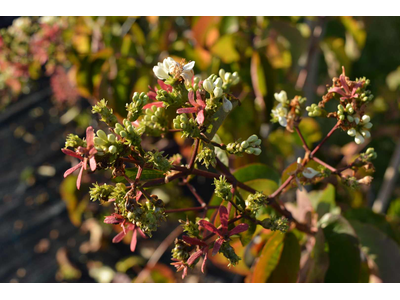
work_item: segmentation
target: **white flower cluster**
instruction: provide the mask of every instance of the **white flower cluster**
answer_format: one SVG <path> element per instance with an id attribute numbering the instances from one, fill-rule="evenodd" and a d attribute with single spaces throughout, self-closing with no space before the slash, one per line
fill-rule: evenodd
<path id="1" fill-rule="evenodd" d="M 288 102 L 287 99 L 287 93 L 283 90 L 279 93 L 275 93 L 274 95 L 275 99 L 280 103 L 271 111 L 273 118 L 276 118 L 281 126 L 286 127 L 287 125 L 287 117 L 288 111 L 287 106 Z"/>
<path id="2" fill-rule="evenodd" d="M 356 127 L 348 130 L 347 133 L 350 136 L 355 137 L 355 141 L 358 145 L 364 143 L 365 139 L 370 137 L 370 129 L 373 125 L 370 121 L 370 116 L 366 115 L 364 115 L 361 119 L 361 121 L 359 117 L 354 117 L 353 119 L 356 124 Z"/>
<path id="3" fill-rule="evenodd" d="M 169 79 L 170 75 L 174 76 L 181 77 L 185 80 L 185 85 L 189 85 L 194 75 L 193 69 L 195 64 L 194 60 L 186 64 L 181 64 L 176 62 L 173 58 L 169 57 L 165 59 L 164 58 L 163 63 L 158 63 L 158 65 L 153 67 L 153 71 L 157 78 L 163 80 Z"/>

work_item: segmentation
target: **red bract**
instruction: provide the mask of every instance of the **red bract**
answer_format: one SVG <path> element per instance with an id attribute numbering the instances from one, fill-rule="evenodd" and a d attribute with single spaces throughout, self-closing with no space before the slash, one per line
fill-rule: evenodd
<path id="1" fill-rule="evenodd" d="M 190 91 L 188 95 L 188 99 L 190 103 L 193 107 L 185 108 L 181 108 L 177 110 L 177 113 L 197 113 L 196 121 L 201 125 L 204 123 L 205 117 L 205 110 L 206 104 L 204 100 L 202 98 L 200 91 L 197 91 L 196 94 L 197 99 L 195 102 L 194 96 L 194 92 Z"/>
<path id="2" fill-rule="evenodd" d="M 90 167 L 92 171 L 96 171 L 96 163 L 94 155 L 98 152 L 94 147 L 94 130 L 90 125 L 86 130 L 86 140 L 87 146 L 86 148 L 79 146 L 75 152 L 71 150 L 67 149 L 61 149 L 64 154 L 77 158 L 82 161 L 78 163 L 78 164 L 71 168 L 67 170 L 64 174 L 64 178 L 68 176 L 78 169 L 81 168 L 78 176 L 76 184 L 77 184 L 77 189 L 80 189 L 81 180 L 83 171 L 83 169 L 87 170 L 87 163 L 89 159 Z"/>
<path id="3" fill-rule="evenodd" d="M 346 99 L 350 100 L 359 96 L 356 93 L 357 89 L 362 86 L 364 82 L 362 81 L 355 83 L 351 89 L 346 80 L 345 72 L 345 68 L 343 66 L 342 68 L 342 73 L 339 78 L 341 85 L 341 87 L 334 87 L 329 90 L 329 93 L 337 93 L 341 95 L 340 99 L 342 100 L 346 100 Z"/>
<path id="4" fill-rule="evenodd" d="M 105 217 L 104 223 L 111 224 L 118 224 L 122 227 L 123 231 L 119 233 L 113 238 L 112 242 L 114 243 L 118 243 L 123 240 L 123 239 L 129 231 L 133 231 L 133 233 L 130 245 L 130 249 L 133 253 L 134 252 L 137 244 L 137 231 L 139 231 L 140 235 L 144 238 L 146 238 L 146 235 L 135 225 L 130 222 L 127 222 L 123 216 L 119 215 L 120 214 L 113 213 L 112 215 L 108 216 Z"/>
<path id="5" fill-rule="evenodd" d="M 182 277 L 182 279 L 184 279 L 188 272 L 188 265 L 184 262 L 181 261 L 177 259 L 173 259 L 171 260 L 176 261 L 175 263 L 171 263 L 177 270 L 177 272 L 179 272 L 183 270 Z"/>
<path id="6" fill-rule="evenodd" d="M 162 89 L 170 93 L 172 92 L 173 88 L 173 87 L 165 83 L 161 80 L 158 80 L 158 83 Z M 150 91 L 147 94 L 148 97 L 153 100 L 156 101 L 157 91 L 159 89 L 155 88 L 154 89 L 149 86 Z M 144 105 L 143 109 L 147 109 L 152 107 L 153 106 L 159 107 L 163 107 L 163 102 L 159 101 L 158 102 L 154 102 Z"/>
<path id="7" fill-rule="evenodd" d="M 220 206 L 219 211 L 220 220 L 221 224 L 220 228 L 217 229 L 213 224 L 205 220 L 201 220 L 198 222 L 199 226 L 200 226 L 213 233 L 218 235 L 218 239 L 215 241 L 212 254 L 213 255 L 217 254 L 224 241 L 225 242 L 228 241 L 230 236 L 243 232 L 247 230 L 249 226 L 248 224 L 242 223 L 238 225 L 234 228 L 228 232 L 228 223 L 229 215 L 227 210 L 224 206 Z"/>
<path id="8" fill-rule="evenodd" d="M 196 238 L 192 238 L 187 236 L 183 236 L 183 240 L 187 243 L 191 245 L 194 245 L 199 246 L 199 250 L 195 252 L 191 255 L 187 261 L 187 262 L 189 266 L 193 264 L 201 255 L 205 255 L 202 265 L 201 270 L 204 274 L 204 269 L 206 261 L 208 257 L 208 253 L 209 247 L 206 243 Z"/>

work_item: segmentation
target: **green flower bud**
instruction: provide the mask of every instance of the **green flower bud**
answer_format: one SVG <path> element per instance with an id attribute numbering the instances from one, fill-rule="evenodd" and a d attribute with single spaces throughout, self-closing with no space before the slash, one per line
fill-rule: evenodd
<path id="1" fill-rule="evenodd" d="M 116 146 L 112 145 L 108 148 L 108 151 L 113 154 L 114 154 L 118 151 L 117 150 Z"/>
<path id="2" fill-rule="evenodd" d="M 107 145 L 107 141 L 102 139 L 98 137 L 95 137 L 94 140 L 95 145 L 101 146 L 105 146 Z"/>
<path id="3" fill-rule="evenodd" d="M 115 143 L 116 139 L 116 136 L 112 134 L 109 134 L 107 137 L 108 141 L 112 143 Z"/>
<path id="4" fill-rule="evenodd" d="M 203 87 L 207 92 L 211 94 L 213 91 L 213 85 L 209 79 L 207 79 L 203 81 Z"/>
<path id="5" fill-rule="evenodd" d="M 98 130 L 97 132 L 97 136 L 102 139 L 105 140 L 107 140 L 107 136 L 105 132 L 102 130 Z"/>
<path id="6" fill-rule="evenodd" d="M 257 141 L 258 140 L 258 136 L 254 134 L 250 136 L 247 140 L 248 143 L 252 143 Z"/>
<path id="7" fill-rule="evenodd" d="M 223 91 L 222 88 L 218 87 L 216 87 L 213 92 L 215 98 L 219 98 L 223 95 Z"/>

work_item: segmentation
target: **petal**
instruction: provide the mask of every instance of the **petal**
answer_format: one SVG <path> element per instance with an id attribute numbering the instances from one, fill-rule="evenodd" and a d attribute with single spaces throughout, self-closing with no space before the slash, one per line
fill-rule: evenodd
<path id="1" fill-rule="evenodd" d="M 224 241 L 224 240 L 220 238 L 215 241 L 212 253 L 213 256 L 217 254 L 219 251 L 219 250 L 221 247 Z"/>
<path id="2" fill-rule="evenodd" d="M 144 232 L 139 228 L 136 229 L 138 230 L 140 235 L 144 238 L 147 239 L 148 238 Z"/>
<path id="3" fill-rule="evenodd" d="M 196 62 L 192 61 L 188 63 L 183 66 L 183 70 L 187 71 L 192 70 L 195 64 L 195 63 Z"/>
<path id="4" fill-rule="evenodd" d="M 154 74 L 155 74 L 158 79 L 167 79 L 168 77 L 168 73 L 162 68 L 158 66 L 154 66 L 153 69 Z"/>
<path id="5" fill-rule="evenodd" d="M 206 106 L 206 103 L 204 101 L 201 93 L 199 89 L 198 91 L 197 89 L 196 94 L 197 103 L 204 107 Z"/>
<path id="6" fill-rule="evenodd" d="M 82 166 L 82 162 L 79 163 L 66 171 L 65 170 L 64 177 L 65 178 L 71 174 L 76 170 Z"/>
<path id="7" fill-rule="evenodd" d="M 204 242 L 196 238 L 194 238 L 187 236 L 183 236 L 182 239 L 187 243 L 191 245 L 207 246 L 208 245 Z"/>
<path id="8" fill-rule="evenodd" d="M 219 211 L 220 220 L 222 227 L 223 230 L 227 230 L 228 226 L 228 222 L 229 216 L 227 209 L 225 206 L 220 206 Z"/>
<path id="9" fill-rule="evenodd" d="M 198 113 L 198 114 L 196 118 L 197 123 L 200 125 L 202 125 L 204 122 L 205 118 L 204 113 L 204 109 L 201 109 Z"/>
<path id="10" fill-rule="evenodd" d="M 201 220 L 198 222 L 199 226 L 200 226 L 211 232 L 220 236 L 221 236 L 219 231 L 214 225 L 209 222 L 205 220 Z"/>
<path id="11" fill-rule="evenodd" d="M 96 170 L 96 161 L 94 156 L 90 158 L 89 161 L 91 170 L 94 171 Z"/>
<path id="12" fill-rule="evenodd" d="M 83 160 L 83 157 L 80 155 L 69 149 L 63 149 L 65 148 L 61 149 L 62 152 L 67 155 L 72 156 L 81 160 Z"/>
<path id="13" fill-rule="evenodd" d="M 348 85 L 346 81 L 344 73 L 340 76 L 339 80 L 340 79 L 341 84 L 344 89 L 346 93 L 346 94 L 350 94 L 350 90 Z"/>
<path id="14" fill-rule="evenodd" d="M 191 105 L 195 107 L 197 106 L 197 103 L 194 99 L 194 93 L 192 89 L 188 94 L 188 99 Z"/>
<path id="15" fill-rule="evenodd" d="M 120 221 L 122 220 L 118 219 L 117 218 L 114 214 L 110 216 L 106 216 L 104 222 L 104 223 L 109 224 L 118 224 L 122 222 Z"/>
<path id="16" fill-rule="evenodd" d="M 76 183 L 77 189 L 79 190 L 80 188 L 82 176 L 83 171 L 84 167 L 82 166 L 79 173 Z"/>
<path id="17" fill-rule="evenodd" d="M 163 90 L 170 92 L 172 92 L 173 88 L 173 87 L 165 83 L 161 80 L 158 80 L 158 83 Z"/>
<path id="18" fill-rule="evenodd" d="M 124 231 L 122 231 L 116 235 L 113 239 L 112 242 L 115 243 L 120 243 L 118 242 L 122 241 L 126 234 Z"/>
<path id="19" fill-rule="evenodd" d="M 244 223 L 241 223 L 231 230 L 230 230 L 228 235 L 230 236 L 241 233 L 242 232 L 246 231 L 249 227 L 249 225 Z"/>
<path id="20" fill-rule="evenodd" d="M 329 93 L 337 93 L 343 96 L 347 96 L 346 95 L 341 88 L 337 87 L 332 87 L 334 88 L 329 89 Z"/>
<path id="21" fill-rule="evenodd" d="M 201 268 L 202 273 L 204 273 L 204 269 L 206 262 L 208 258 L 208 248 L 205 253 L 205 258 L 204 256 L 203 262 Z"/>
<path id="22" fill-rule="evenodd" d="M 180 113 L 197 113 L 198 109 L 194 107 L 189 107 L 191 108 L 180 108 L 175 112 Z"/>
<path id="23" fill-rule="evenodd" d="M 281 126 L 286 127 L 287 125 L 287 119 L 284 117 L 279 116 L 278 118 L 279 122 L 279 123 Z"/>
<path id="24" fill-rule="evenodd" d="M 87 149 L 94 147 L 94 130 L 92 126 L 88 126 L 90 127 L 87 127 L 86 131 L 86 135 Z"/>
<path id="25" fill-rule="evenodd" d="M 130 245 L 130 249 L 133 253 L 134 252 L 136 247 L 137 241 L 137 230 L 133 230 L 133 233 Z"/>
<path id="26" fill-rule="evenodd" d="M 149 91 L 147 94 L 147 96 L 151 99 L 156 101 L 156 98 L 157 94 L 153 91 Z"/>
<path id="27" fill-rule="evenodd" d="M 202 255 L 203 251 L 201 249 L 191 255 L 187 261 L 188 264 L 191 265 Z"/>
<path id="28" fill-rule="evenodd" d="M 153 102 L 148 104 L 147 104 L 143 106 L 143 109 L 147 109 L 153 107 L 151 106 L 162 107 L 164 106 L 163 102 Z"/>

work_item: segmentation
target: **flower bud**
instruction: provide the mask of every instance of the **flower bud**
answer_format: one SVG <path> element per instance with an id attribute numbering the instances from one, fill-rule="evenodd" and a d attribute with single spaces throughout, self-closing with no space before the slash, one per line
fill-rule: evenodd
<path id="1" fill-rule="evenodd" d="M 139 95 L 136 91 L 133 95 L 132 100 L 137 101 L 139 99 Z"/>
<path id="2" fill-rule="evenodd" d="M 113 154 L 114 154 L 118 151 L 117 150 L 116 146 L 112 145 L 108 148 L 108 151 Z"/>
<path id="3" fill-rule="evenodd" d="M 357 132 L 355 136 L 355 140 L 356 144 L 360 144 L 364 143 L 365 139 L 364 138 L 361 134 Z"/>
<path id="4" fill-rule="evenodd" d="M 95 137 L 94 140 L 95 145 L 102 146 L 108 145 L 107 144 L 106 140 L 104 140 L 98 137 Z"/>
<path id="5" fill-rule="evenodd" d="M 215 98 L 219 98 L 223 95 L 223 91 L 222 88 L 218 87 L 216 87 L 213 92 Z"/>
<path id="6" fill-rule="evenodd" d="M 207 92 L 211 94 L 213 90 L 213 86 L 209 79 L 207 79 L 203 81 L 203 87 Z"/>
<path id="7" fill-rule="evenodd" d="M 231 101 L 227 99 L 224 96 L 223 103 L 223 109 L 225 112 L 229 112 L 231 111 L 233 107 Z"/>
<path id="8" fill-rule="evenodd" d="M 362 135 L 366 138 L 370 138 L 371 136 L 370 131 L 369 131 L 365 129 L 361 129 L 360 131 Z"/>
<path id="9" fill-rule="evenodd" d="M 219 72 L 219 76 L 224 79 L 225 74 L 225 70 L 224 69 L 220 69 Z"/>
<path id="10" fill-rule="evenodd" d="M 230 72 L 226 72 L 228 73 L 225 73 L 224 80 L 225 78 L 225 82 L 229 82 L 231 78 L 232 74 Z"/>
<path id="11" fill-rule="evenodd" d="M 195 84 L 199 84 L 200 80 L 201 80 L 200 77 L 196 77 L 198 76 L 194 77 L 194 81 L 193 79 L 194 83 Z"/>
<path id="12" fill-rule="evenodd" d="M 373 124 L 369 122 L 363 125 L 363 127 L 367 129 L 368 129 L 372 128 Z"/>
<path id="13" fill-rule="evenodd" d="M 262 152 L 260 148 L 252 148 L 254 153 L 253 154 L 257 156 L 261 154 L 261 152 Z"/>
<path id="14" fill-rule="evenodd" d="M 254 149 L 256 148 L 249 148 L 244 151 L 248 154 L 254 154 Z"/>
<path id="15" fill-rule="evenodd" d="M 355 136 L 356 134 L 356 130 L 353 128 L 352 128 L 348 130 L 347 133 L 349 136 Z"/>
<path id="16" fill-rule="evenodd" d="M 354 120 L 354 118 L 352 116 L 348 115 L 347 115 L 347 119 L 349 122 L 353 122 Z"/>
<path id="17" fill-rule="evenodd" d="M 107 136 L 105 132 L 101 130 L 98 130 L 97 132 L 97 136 L 102 139 L 105 140 L 107 140 Z"/>
<path id="18" fill-rule="evenodd" d="M 241 147 L 245 149 L 249 147 L 249 145 L 248 141 L 244 141 L 241 143 Z"/>
<path id="19" fill-rule="evenodd" d="M 358 117 L 355 117 L 354 120 L 355 123 L 358 124 L 359 124 L 360 120 Z"/>
<path id="20" fill-rule="evenodd" d="M 366 115 L 365 114 L 362 118 L 362 122 L 365 123 L 371 122 L 370 121 L 370 116 Z"/>
<path id="21" fill-rule="evenodd" d="M 109 134 L 107 137 L 108 141 L 112 143 L 114 143 L 116 140 L 116 136 L 112 134 Z"/>
<path id="22" fill-rule="evenodd" d="M 221 78 L 217 78 L 214 83 L 214 87 L 222 87 L 222 83 L 223 83 Z"/>
<path id="23" fill-rule="evenodd" d="M 126 138 L 127 136 L 127 132 L 125 131 L 121 131 L 120 134 L 121 137 Z"/>
<path id="24" fill-rule="evenodd" d="M 257 141 L 258 140 L 258 136 L 254 134 L 250 136 L 247 140 L 247 142 L 252 143 Z"/>

